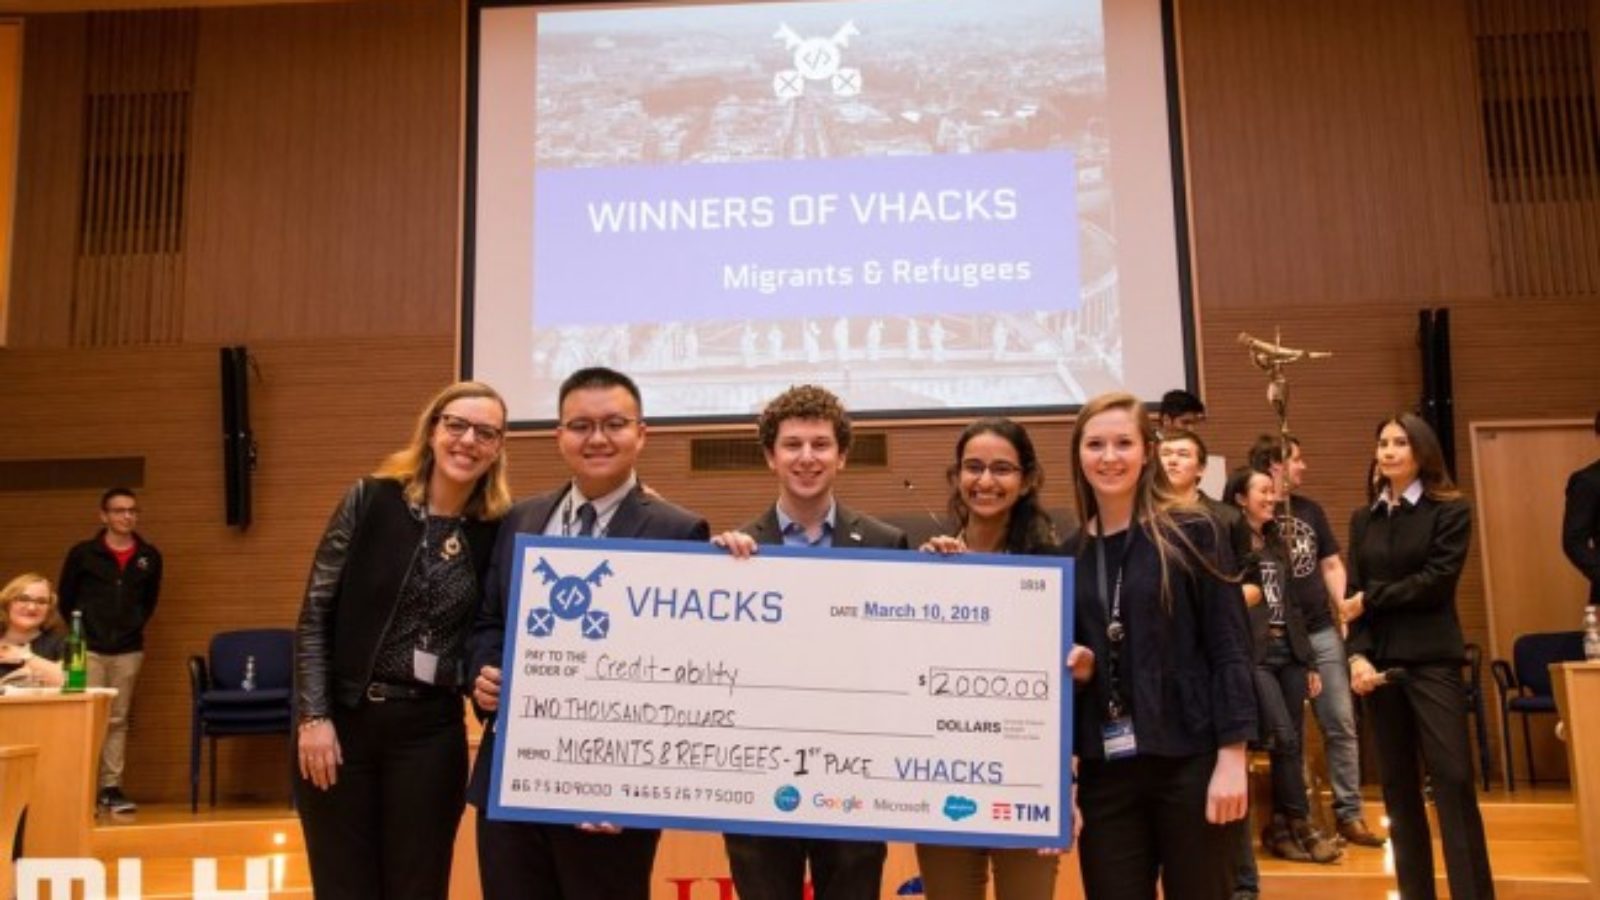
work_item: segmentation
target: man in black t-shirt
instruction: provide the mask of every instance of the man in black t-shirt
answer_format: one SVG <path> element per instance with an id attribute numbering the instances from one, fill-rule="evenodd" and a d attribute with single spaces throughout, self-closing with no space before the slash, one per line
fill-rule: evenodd
<path id="1" fill-rule="evenodd" d="M 1298 492 L 1307 467 L 1298 438 L 1288 437 L 1289 458 L 1283 459 L 1281 439 L 1263 434 L 1251 449 L 1248 460 L 1252 468 L 1271 474 L 1280 493 L 1291 491 L 1290 515 L 1277 523 L 1290 552 L 1288 591 L 1291 600 L 1301 607 L 1323 688 L 1312 704 L 1323 735 L 1339 833 L 1348 842 L 1367 847 L 1382 847 L 1385 839 L 1371 832 L 1362 815 L 1359 767 L 1359 745 L 1355 727 L 1353 698 L 1343 640 L 1331 603 L 1344 597 L 1346 578 L 1345 566 L 1339 556 L 1340 546 L 1320 504 Z"/>

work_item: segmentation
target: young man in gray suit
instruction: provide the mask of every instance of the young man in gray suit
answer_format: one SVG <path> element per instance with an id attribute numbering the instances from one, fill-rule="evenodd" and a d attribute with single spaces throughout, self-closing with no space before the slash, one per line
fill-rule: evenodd
<path id="1" fill-rule="evenodd" d="M 757 422 L 766 462 L 778 477 L 779 495 L 776 503 L 740 530 L 720 534 L 712 541 L 740 558 L 756 553 L 759 544 L 812 548 L 868 548 L 909 549 L 906 535 L 899 529 L 839 504 L 832 491 L 837 474 L 844 468 L 851 441 L 851 421 L 838 397 L 819 386 L 794 386 L 768 403 Z M 732 834 L 724 836 L 733 878 L 740 900 L 802 900 L 808 861 L 816 900 L 878 900 L 886 848 L 883 842 L 788 838 Z"/>
<path id="2" fill-rule="evenodd" d="M 469 671 L 477 672 L 472 699 L 480 711 L 492 717 L 499 705 L 502 657 L 510 587 L 516 564 L 514 550 L 517 533 L 620 539 L 708 540 L 707 520 L 650 494 L 642 488 L 634 468 L 647 436 L 639 390 L 628 376 L 607 368 L 587 368 L 572 374 L 560 387 L 557 447 L 572 476 L 569 482 L 554 491 L 516 504 L 505 518 L 485 580 L 484 597 L 471 637 Z M 604 824 L 573 826 L 488 820 L 486 816 L 495 737 L 492 721 L 486 726 L 466 798 L 478 807 L 477 832 L 480 879 L 485 900 L 534 897 L 543 900 L 647 900 L 659 830 L 619 829 Z"/>

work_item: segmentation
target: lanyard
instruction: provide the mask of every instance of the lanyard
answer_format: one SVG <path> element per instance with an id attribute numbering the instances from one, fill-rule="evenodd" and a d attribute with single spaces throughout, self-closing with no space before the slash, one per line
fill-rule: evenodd
<path id="1" fill-rule="evenodd" d="M 1127 532 L 1116 574 L 1114 589 L 1108 590 L 1107 570 L 1108 566 L 1103 527 L 1097 516 L 1095 524 L 1095 540 L 1097 559 L 1097 576 L 1100 602 L 1105 606 L 1107 617 L 1106 635 L 1109 645 L 1108 671 L 1109 695 L 1106 702 L 1106 714 L 1109 721 L 1122 718 L 1126 709 L 1120 689 L 1120 647 L 1126 636 L 1126 629 L 1121 618 L 1121 597 L 1125 565 L 1132 542 L 1132 525 Z"/>

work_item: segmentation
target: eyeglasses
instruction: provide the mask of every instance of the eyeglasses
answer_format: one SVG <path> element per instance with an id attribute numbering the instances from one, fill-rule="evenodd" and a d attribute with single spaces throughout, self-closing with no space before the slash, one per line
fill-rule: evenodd
<path id="1" fill-rule="evenodd" d="M 129 506 L 127 507 L 110 507 L 105 510 L 106 514 L 114 516 L 121 515 L 137 516 L 140 510 L 135 506 Z"/>
<path id="2" fill-rule="evenodd" d="M 440 413 L 437 419 L 449 436 L 458 439 L 463 438 L 470 429 L 478 442 L 484 444 L 496 444 L 503 438 L 504 431 L 496 426 L 473 422 L 465 418 L 446 413 Z"/>
<path id="3" fill-rule="evenodd" d="M 975 479 L 981 479 L 986 472 L 996 479 L 1003 479 L 1018 475 L 1023 471 L 1022 467 L 1007 461 L 999 460 L 987 463 L 977 459 L 968 459 L 961 462 L 960 469 L 964 474 Z"/>
<path id="4" fill-rule="evenodd" d="M 602 432 L 608 437 L 616 437 L 633 425 L 637 423 L 638 419 L 621 416 L 611 416 L 600 420 L 592 419 L 574 419 L 561 423 L 560 428 L 580 439 L 586 439 L 592 436 L 597 430 Z"/>
<path id="5" fill-rule="evenodd" d="M 51 602 L 48 598 L 36 598 L 24 595 L 15 598 L 12 603 L 16 605 L 27 605 L 39 607 L 49 607 Z"/>

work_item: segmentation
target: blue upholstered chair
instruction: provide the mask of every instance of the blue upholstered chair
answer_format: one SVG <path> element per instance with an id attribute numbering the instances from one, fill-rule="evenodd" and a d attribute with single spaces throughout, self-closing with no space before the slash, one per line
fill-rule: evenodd
<path id="1" fill-rule="evenodd" d="M 1509 790 L 1515 790 L 1515 782 L 1510 718 L 1514 714 L 1521 716 L 1529 784 L 1536 782 L 1529 721 L 1530 716 L 1557 713 L 1549 667 L 1556 663 L 1584 659 L 1581 631 L 1524 634 L 1513 643 L 1513 663 L 1494 659 L 1491 666 L 1500 699 L 1506 781 Z"/>
<path id="2" fill-rule="evenodd" d="M 240 735 L 282 734 L 287 738 L 290 762 L 290 785 L 292 793 L 296 747 L 293 678 L 294 632 L 286 629 L 259 629 L 216 633 L 210 644 L 209 659 L 191 655 L 188 663 L 192 695 L 191 761 L 190 772 L 192 811 L 197 810 L 202 737 L 210 740 L 210 803 L 215 807 L 217 789 L 216 738 Z M 254 657 L 254 688 L 246 691 L 244 684 L 248 661 Z"/>

